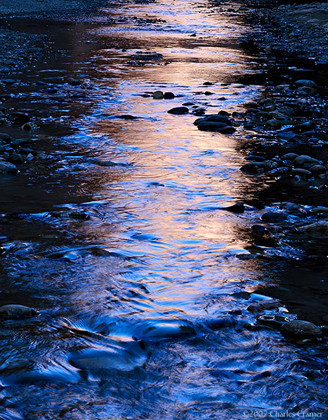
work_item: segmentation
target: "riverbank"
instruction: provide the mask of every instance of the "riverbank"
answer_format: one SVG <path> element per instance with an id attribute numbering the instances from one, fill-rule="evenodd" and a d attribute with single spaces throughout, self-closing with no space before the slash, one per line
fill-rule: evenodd
<path id="1" fill-rule="evenodd" d="M 6 16 L 20 16 L 25 15 L 32 16 L 38 15 L 45 16 L 53 13 L 57 14 L 72 13 L 82 14 L 87 12 L 100 5 L 102 1 L 96 0 L 31 0 L 27 0 L 23 1 L 17 0 L 3 0 L 0 4 L 0 15 Z"/>
<path id="2" fill-rule="evenodd" d="M 260 101 L 250 104 L 242 122 L 251 140 L 245 147 L 249 162 L 242 169 L 246 175 L 270 184 L 258 195 L 265 205 L 271 207 L 272 213 L 259 225 L 252 226 L 253 243 L 280 248 L 286 259 L 278 284 L 271 282 L 261 285 L 257 291 L 282 300 L 291 312 L 297 313 L 298 317 L 320 324 L 327 324 L 326 304 L 327 288 L 325 280 L 327 276 L 328 202 L 327 188 L 328 136 L 327 88 L 328 46 L 328 3 L 312 3 L 306 4 L 286 4 L 252 9 L 245 19 L 255 28 L 242 41 L 246 48 L 252 51 L 256 50 L 262 59 L 262 67 L 266 77 L 266 86 Z M 288 257 L 288 247 L 292 247 L 296 253 Z M 275 258 L 273 264 L 279 262 Z"/>

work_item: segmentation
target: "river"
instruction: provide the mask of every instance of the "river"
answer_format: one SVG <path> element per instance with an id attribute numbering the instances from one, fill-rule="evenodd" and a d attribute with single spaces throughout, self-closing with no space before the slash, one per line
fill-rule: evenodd
<path id="1" fill-rule="evenodd" d="M 37 116 L 38 130 L 32 133 L 44 155 L 25 167 L 19 175 L 2 183 L 2 223 L 1 303 L 19 303 L 37 308 L 41 314 L 33 319 L 5 322 L 0 331 L 0 377 L 2 386 L 3 419 L 214 419 L 277 418 L 279 413 L 312 413 L 324 406 L 323 374 L 308 374 L 322 370 L 323 356 L 320 344 L 300 347 L 285 340 L 278 331 L 251 327 L 255 317 L 245 309 L 249 303 L 266 298 L 253 292 L 259 284 L 279 275 L 268 271 L 263 262 L 252 255 L 248 229 L 259 217 L 253 211 L 235 214 L 221 209 L 256 193 L 262 186 L 246 177 L 239 169 L 245 162 L 245 155 L 239 150 L 248 137 L 241 129 L 235 136 L 200 131 L 193 124 L 201 107 L 209 113 L 244 111 L 246 103 L 261 96 L 261 72 L 258 60 L 241 49 L 239 39 L 247 29 L 239 14 L 221 13 L 218 6 L 198 0 L 114 3 L 82 21 L 22 20 L 16 20 L 16 28 L 46 36 L 49 44 L 49 55 L 16 75 L 19 82 L 8 103 Z M 172 115 L 167 110 L 185 104 L 190 109 L 187 115 Z M 153 99 L 155 91 L 170 92 L 167 99 Z"/>

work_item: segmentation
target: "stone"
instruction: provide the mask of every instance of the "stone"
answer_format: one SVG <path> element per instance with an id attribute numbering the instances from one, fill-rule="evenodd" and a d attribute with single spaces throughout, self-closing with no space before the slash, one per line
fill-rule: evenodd
<path id="1" fill-rule="evenodd" d="M 277 223 L 286 220 L 286 217 L 284 213 L 280 212 L 269 211 L 269 212 L 264 213 L 261 218 L 264 222 L 273 223 Z"/>
<path id="2" fill-rule="evenodd" d="M 224 209 L 231 212 L 236 213 L 243 213 L 245 211 L 245 207 L 243 203 L 238 202 L 235 204 L 224 208 Z"/>
<path id="3" fill-rule="evenodd" d="M 293 168 L 291 172 L 293 176 L 294 175 L 298 175 L 308 177 L 312 175 L 311 171 L 308 170 L 303 168 L 294 168 L 294 170 Z"/>
<path id="4" fill-rule="evenodd" d="M 249 174 L 257 174 L 261 173 L 266 170 L 268 170 L 270 169 L 270 165 L 266 162 L 261 162 L 249 162 L 243 165 L 240 169 L 243 172 Z"/>
<path id="5" fill-rule="evenodd" d="M 314 88 L 318 87 L 317 86 L 317 85 L 314 81 L 306 79 L 299 79 L 301 80 L 297 80 L 295 83 L 296 86 L 301 87 L 299 86 L 304 86 Z"/>
<path id="6" fill-rule="evenodd" d="M 328 221 L 320 221 L 311 224 L 300 227 L 298 229 L 299 232 L 304 233 L 310 236 L 322 239 L 328 239 Z"/>
<path id="7" fill-rule="evenodd" d="M 170 92 L 165 92 L 164 95 L 164 99 L 174 99 L 175 97 L 174 93 Z"/>
<path id="8" fill-rule="evenodd" d="M 180 115 L 187 114 L 189 113 L 189 109 L 186 107 L 180 106 L 182 107 L 175 107 L 169 110 L 168 113 L 176 115 Z"/>
<path id="9" fill-rule="evenodd" d="M 164 97 L 164 93 L 161 91 L 155 91 L 152 96 L 153 96 L 153 99 L 163 99 Z"/>
<path id="10" fill-rule="evenodd" d="M 0 174 L 17 174 L 18 170 L 16 166 L 13 164 L 8 162 L 0 161 Z"/>
<path id="11" fill-rule="evenodd" d="M 313 175 L 318 175 L 326 173 L 326 168 L 322 165 L 314 165 L 310 167 L 310 170 Z"/>
<path id="12" fill-rule="evenodd" d="M 194 121 L 194 125 L 198 126 L 198 125 L 203 123 L 206 122 L 220 122 L 225 124 L 226 125 L 232 125 L 232 124 L 229 120 L 229 119 L 226 115 L 216 114 L 210 114 L 212 115 L 208 115 L 202 118 L 199 118 Z"/>
<path id="13" fill-rule="evenodd" d="M 295 320 L 284 323 L 281 327 L 281 331 L 283 335 L 287 337 L 300 338 L 314 338 L 322 335 L 321 328 L 310 322 L 302 320 Z"/>
<path id="14" fill-rule="evenodd" d="M 38 311 L 33 308 L 28 307 L 21 305 L 12 304 L 8 304 L 0 307 L 0 318 L 3 319 L 23 319 L 32 317 L 38 314 Z"/>
<path id="15" fill-rule="evenodd" d="M 31 121 L 30 117 L 25 113 L 21 112 L 12 112 L 10 115 L 10 119 L 14 121 L 16 123 L 20 125 L 22 125 Z"/>
<path id="16" fill-rule="evenodd" d="M 282 124 L 282 122 L 277 119 L 270 119 L 265 122 L 265 126 L 271 129 L 277 129 L 281 128 Z"/>
<path id="17" fill-rule="evenodd" d="M 276 309 L 280 307 L 281 305 L 280 301 L 276 300 L 268 300 L 270 301 L 265 301 L 257 302 L 248 306 L 247 309 L 248 311 L 253 312 L 262 312 L 266 310 Z"/>
<path id="18" fill-rule="evenodd" d="M 305 165 L 306 164 L 313 163 L 313 165 L 317 164 L 321 164 L 320 163 L 318 160 L 307 155 L 298 155 L 294 160 L 294 165 L 298 167 L 301 167 Z"/>
<path id="19" fill-rule="evenodd" d="M 2 140 L 8 143 L 13 139 L 6 133 L 0 133 L 0 140 Z"/>

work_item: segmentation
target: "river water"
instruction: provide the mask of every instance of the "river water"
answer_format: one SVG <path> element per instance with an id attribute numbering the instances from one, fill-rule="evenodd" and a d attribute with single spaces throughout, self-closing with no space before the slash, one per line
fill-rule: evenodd
<path id="1" fill-rule="evenodd" d="M 244 176 L 239 169 L 246 160 L 239 147 L 247 140 L 244 132 L 231 136 L 199 131 L 193 124 L 196 115 L 172 115 L 166 111 L 187 102 L 190 110 L 204 108 L 208 113 L 244 111 L 244 104 L 261 96 L 261 76 L 257 59 L 241 50 L 238 39 L 248 28 L 232 13 L 220 13 L 218 8 L 203 1 L 162 1 L 113 4 L 81 22 L 24 20 L 15 22 L 17 28 L 47 36 L 50 51 L 43 60 L 16 74 L 18 82 L 8 103 L 37 116 L 38 130 L 32 133 L 44 155 L 25 167 L 18 176 L 2 181 L 2 255 L 0 303 L 20 303 L 38 308 L 40 315 L 30 320 L 2 322 L 0 334 L 0 372 L 3 419 L 212 419 L 277 418 L 279 413 L 321 413 L 325 407 L 323 351 L 319 344 L 300 347 L 283 339 L 277 330 L 251 329 L 243 324 L 254 322 L 254 316 L 245 310 L 249 303 L 266 297 L 241 292 L 252 292 L 260 284 L 275 278 L 257 258 L 253 258 L 247 229 L 260 215 L 251 211 L 238 215 L 221 209 L 255 193 L 261 186 Z M 173 92 L 176 97 L 169 99 L 153 99 L 153 91 Z"/>

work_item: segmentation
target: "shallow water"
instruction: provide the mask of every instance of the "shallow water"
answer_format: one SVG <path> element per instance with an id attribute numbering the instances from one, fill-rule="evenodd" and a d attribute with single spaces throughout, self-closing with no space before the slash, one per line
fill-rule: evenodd
<path id="1" fill-rule="evenodd" d="M 85 22 L 44 24 L 31 20 L 12 23 L 27 31 L 46 34 L 50 41 L 49 57 L 23 73 L 17 73 L 16 93 L 7 102 L 38 116 L 39 131 L 32 133 L 48 156 L 22 168 L 20 176 L 3 181 L 1 238 L 2 246 L 1 289 L 0 302 L 30 305 L 40 310 L 40 315 L 31 320 L 1 322 L 0 378 L 3 385 L 3 418 L 50 419 L 114 419 L 156 418 L 171 419 L 216 418 L 229 419 L 254 418 L 255 409 L 262 418 L 274 417 L 274 412 L 322 412 L 325 408 L 324 350 L 320 344 L 300 347 L 284 340 L 279 332 L 265 329 L 251 330 L 244 325 L 255 320 L 245 309 L 250 302 L 235 293 L 254 290 L 262 281 L 270 280 L 264 264 L 249 253 L 250 240 L 244 232 L 260 215 L 251 210 L 239 216 L 221 209 L 243 198 L 246 190 L 256 193 L 258 186 L 239 171 L 245 157 L 238 150 L 245 138 L 243 132 L 230 136 L 199 131 L 193 124 L 196 115 L 170 115 L 168 109 L 190 102 L 210 113 L 242 111 L 245 103 L 260 96 L 261 85 L 240 83 L 259 74 L 258 62 L 240 49 L 238 38 L 247 28 L 233 16 L 222 14 L 200 1 L 177 0 L 151 3 L 124 3 L 101 10 Z M 153 100 L 151 91 L 174 92 L 175 99 Z M 162 59 L 144 59 L 148 52 L 162 54 Z M 235 309 L 242 310 L 241 315 L 231 314 Z M 265 298 L 254 294 L 250 300 Z"/>

